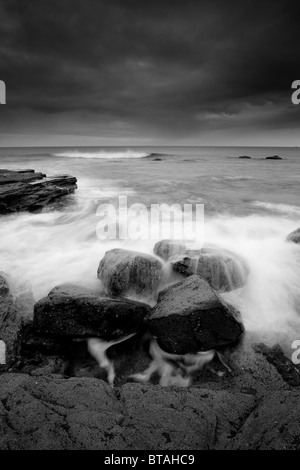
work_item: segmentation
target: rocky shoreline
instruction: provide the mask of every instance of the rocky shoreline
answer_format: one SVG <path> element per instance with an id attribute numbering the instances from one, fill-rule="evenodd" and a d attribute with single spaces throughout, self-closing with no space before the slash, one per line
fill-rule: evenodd
<path id="1" fill-rule="evenodd" d="M 0 169 L 0 214 L 6 214 L 23 211 L 38 212 L 61 197 L 74 192 L 77 187 L 77 178 L 67 175 L 61 175 L 49 177 L 42 173 L 31 169 L 19 170 L 13 171 L 4 169 Z"/>
<path id="2" fill-rule="evenodd" d="M 291 337 L 278 331 L 274 343 L 274 333 L 245 331 L 240 313 L 221 296 L 225 293 L 244 287 L 250 270 L 245 260 L 221 247 L 207 246 L 199 250 L 190 249 L 183 241 L 163 240 L 156 244 L 152 255 L 121 249 L 108 251 L 98 265 L 99 290 L 92 291 L 77 285 L 62 285 L 52 289 L 46 297 L 35 302 L 29 291 L 17 296 L 12 287 L 12 280 L 0 272 L 0 449 L 55 449 L 140 450 L 253 449 L 300 449 L 300 368 L 290 361 Z M 30 181 L 41 181 L 44 186 L 34 193 L 35 189 L 22 189 L 23 193 L 6 200 L 6 210 L 35 210 L 54 199 L 56 190 L 49 196 L 51 188 L 75 190 L 76 178 L 62 177 L 47 182 L 44 175 L 27 170 L 10 175 L 8 171 L 0 175 L 0 189 L 8 185 L 31 185 Z M 287 242 L 299 244 L 299 229 L 287 237 Z M 174 274 L 173 282 L 166 274 L 167 269 Z"/>

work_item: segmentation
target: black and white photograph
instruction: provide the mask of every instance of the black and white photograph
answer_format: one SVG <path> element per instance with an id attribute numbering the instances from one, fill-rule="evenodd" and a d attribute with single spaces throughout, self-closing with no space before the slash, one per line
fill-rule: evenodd
<path id="1" fill-rule="evenodd" d="M 0 0 L 0 450 L 43 451 L 99 451 L 97 465 L 123 465 L 133 468 L 154 465 L 198 467 L 202 462 L 199 451 L 300 451 L 300 46 L 299 1 L 285 0 Z"/>

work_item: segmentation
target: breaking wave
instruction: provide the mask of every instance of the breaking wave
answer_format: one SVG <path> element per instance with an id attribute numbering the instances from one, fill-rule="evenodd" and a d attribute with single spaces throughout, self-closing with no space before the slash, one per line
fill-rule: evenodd
<path id="1" fill-rule="evenodd" d="M 70 158 L 99 159 L 134 159 L 143 158 L 149 156 L 149 154 L 145 152 L 128 150 L 126 151 L 107 151 L 103 150 L 91 151 L 88 152 L 84 151 L 73 150 L 71 151 L 67 151 L 51 154 L 55 157 Z"/>

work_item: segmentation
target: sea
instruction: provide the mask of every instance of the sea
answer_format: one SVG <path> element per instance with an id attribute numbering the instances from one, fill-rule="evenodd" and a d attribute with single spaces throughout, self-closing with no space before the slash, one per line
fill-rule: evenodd
<path id="1" fill-rule="evenodd" d="M 66 173 L 77 177 L 78 190 L 39 213 L 22 213 L 0 216 L 0 272 L 4 272 L 20 290 L 31 288 L 36 301 L 46 295 L 55 286 L 65 283 L 76 283 L 95 289 L 99 284 L 97 269 L 100 261 L 107 250 L 117 247 L 122 247 L 152 254 L 156 239 L 132 239 L 100 239 L 97 233 L 99 218 L 98 208 L 104 204 L 117 205 L 120 196 L 127 196 L 129 204 L 142 204 L 148 208 L 153 204 L 202 204 L 204 208 L 204 241 L 242 256 L 249 263 L 250 273 L 245 288 L 227 294 L 227 300 L 238 307 L 248 328 L 264 327 L 271 328 L 295 321 L 300 317 L 300 246 L 286 241 L 287 235 L 300 226 L 300 205 L 299 192 L 300 170 L 300 148 L 239 147 L 48 147 L 0 148 L 0 167 L 11 170 L 28 168 L 43 172 L 50 176 Z M 282 160 L 269 160 L 264 158 L 275 155 L 281 156 Z M 249 156 L 251 159 L 240 159 L 239 156 Z"/>

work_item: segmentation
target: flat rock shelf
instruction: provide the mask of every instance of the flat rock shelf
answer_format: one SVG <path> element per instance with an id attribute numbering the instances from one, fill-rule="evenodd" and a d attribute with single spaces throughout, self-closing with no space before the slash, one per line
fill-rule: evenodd
<path id="1" fill-rule="evenodd" d="M 4 169 L 0 169 L 0 215 L 23 211 L 38 212 L 48 205 L 62 196 L 72 193 L 77 189 L 77 179 L 69 175 L 60 175 L 48 177 L 43 173 L 30 169 L 12 171 Z"/>

